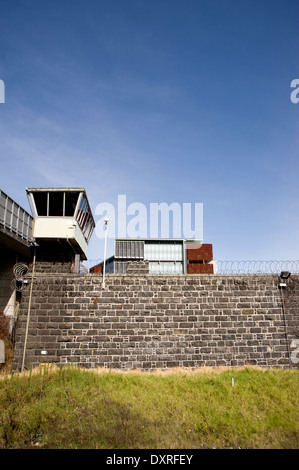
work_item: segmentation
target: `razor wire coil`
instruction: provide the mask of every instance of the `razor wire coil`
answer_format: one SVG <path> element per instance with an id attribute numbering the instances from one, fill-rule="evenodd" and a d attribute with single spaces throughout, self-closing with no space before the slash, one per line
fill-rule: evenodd
<path id="1" fill-rule="evenodd" d="M 279 274 L 283 271 L 288 271 L 293 274 L 299 274 L 299 260 L 216 260 L 215 265 L 214 274 L 241 274 Z M 99 264 L 103 260 L 89 260 L 83 263 L 88 272 L 92 266 Z M 163 273 L 161 270 L 161 274 L 172 275 L 178 274 L 172 270 L 168 270 L 164 268 Z M 85 273 L 85 270 L 81 270 L 81 273 Z M 152 272 L 151 274 L 160 274 Z"/>
<path id="2" fill-rule="evenodd" d="M 27 273 L 28 272 L 28 268 L 27 264 L 23 263 L 16 263 L 13 268 L 13 272 L 16 278 L 19 279 L 23 279 Z"/>
<path id="3" fill-rule="evenodd" d="M 220 274 L 279 274 L 283 271 L 288 271 L 294 274 L 299 274 L 299 260 L 217 260 L 217 273 Z"/>
<path id="4" fill-rule="evenodd" d="M 16 263 L 13 267 L 13 273 L 15 277 L 11 282 L 11 289 L 20 292 L 23 290 L 24 282 L 24 278 L 28 272 L 28 268 L 27 264 L 23 263 Z"/>

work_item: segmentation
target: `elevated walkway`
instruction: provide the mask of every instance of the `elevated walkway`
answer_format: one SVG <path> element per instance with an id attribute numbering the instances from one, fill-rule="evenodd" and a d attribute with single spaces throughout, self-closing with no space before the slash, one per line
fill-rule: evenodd
<path id="1" fill-rule="evenodd" d="M 15 292 L 12 291 L 11 283 L 14 278 L 13 267 L 17 262 L 30 260 L 31 256 L 31 238 L 33 223 L 33 217 L 11 198 L 5 192 L 0 189 L 0 312 L 6 313 L 9 306 L 14 303 Z"/>
<path id="2" fill-rule="evenodd" d="M 33 217 L 3 191 L 0 189 L 0 249 L 10 250 L 18 254 L 29 256 L 29 249 L 32 244 L 31 242 L 31 238 L 33 222 Z"/>

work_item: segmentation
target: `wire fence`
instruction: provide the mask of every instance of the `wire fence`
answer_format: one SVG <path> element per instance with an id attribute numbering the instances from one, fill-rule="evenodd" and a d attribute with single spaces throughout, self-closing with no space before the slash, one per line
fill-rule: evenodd
<path id="1" fill-rule="evenodd" d="M 220 274 L 279 274 L 283 271 L 289 271 L 290 273 L 297 274 L 299 273 L 299 260 L 217 260 L 217 273 Z"/>
<path id="2" fill-rule="evenodd" d="M 288 271 L 293 274 L 299 274 L 299 260 L 219 260 L 214 263 L 214 273 L 217 274 L 279 274 L 283 271 Z M 104 260 L 98 259 L 96 260 L 90 260 L 84 261 L 80 272 L 83 273 L 89 272 L 90 268 L 102 262 Z M 165 268 L 161 274 L 171 275 L 178 274 L 172 270 L 167 271 Z M 157 272 L 152 274 L 158 274 Z"/>
<path id="3" fill-rule="evenodd" d="M 103 259 L 94 259 L 90 260 L 85 260 L 80 263 L 80 272 L 81 272 L 86 269 L 89 273 L 90 268 L 91 268 L 98 265 L 103 262 Z"/>

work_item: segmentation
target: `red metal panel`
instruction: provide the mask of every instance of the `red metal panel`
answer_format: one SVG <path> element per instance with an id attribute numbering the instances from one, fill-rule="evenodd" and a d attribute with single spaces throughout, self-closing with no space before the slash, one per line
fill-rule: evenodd
<path id="1" fill-rule="evenodd" d="M 102 269 L 103 269 L 102 265 L 98 265 L 91 267 L 89 271 L 91 273 L 102 273 Z"/>
<path id="2" fill-rule="evenodd" d="M 196 244 L 197 245 L 188 244 L 187 247 L 187 259 L 191 261 L 212 261 L 213 259 L 213 251 L 212 244 L 204 244 L 200 245 Z"/>
<path id="3" fill-rule="evenodd" d="M 191 264 L 190 262 L 187 266 L 188 270 L 188 274 L 213 274 L 214 272 L 213 268 L 214 268 L 213 264 L 192 263 Z"/>

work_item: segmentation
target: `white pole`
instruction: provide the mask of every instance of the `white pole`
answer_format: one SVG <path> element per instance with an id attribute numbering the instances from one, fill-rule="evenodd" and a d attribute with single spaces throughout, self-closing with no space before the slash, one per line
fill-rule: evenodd
<path id="1" fill-rule="evenodd" d="M 105 225 L 105 236 L 104 253 L 103 271 L 103 275 L 102 288 L 105 289 L 105 275 L 106 261 L 106 257 L 107 241 L 108 223 L 109 219 L 107 218 L 104 219 Z"/>
<path id="2" fill-rule="evenodd" d="M 36 255 L 36 248 L 34 248 L 34 252 L 32 270 L 31 280 L 30 291 L 28 309 L 27 315 L 27 319 L 25 335 L 24 346 L 22 362 L 21 368 L 21 372 L 23 372 L 25 363 L 25 358 L 27 343 L 29 325 L 30 317 L 31 303 L 32 297 L 32 293 L 34 278 L 35 271 Z"/>

